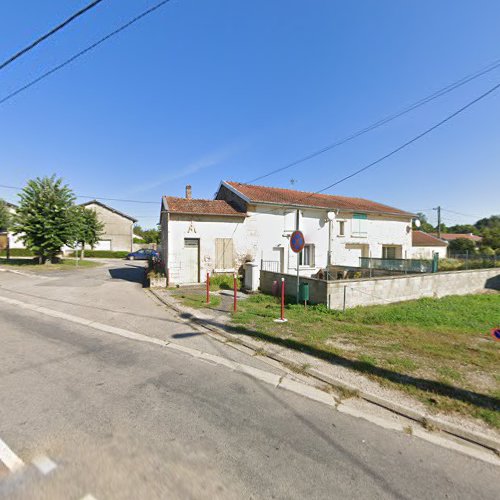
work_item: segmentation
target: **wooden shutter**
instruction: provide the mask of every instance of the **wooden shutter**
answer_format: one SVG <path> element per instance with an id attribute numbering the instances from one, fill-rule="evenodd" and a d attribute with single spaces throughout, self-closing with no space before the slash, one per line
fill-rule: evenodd
<path id="1" fill-rule="evenodd" d="M 234 263 L 234 257 L 233 240 L 230 238 L 216 238 L 215 243 L 215 269 L 233 269 Z"/>

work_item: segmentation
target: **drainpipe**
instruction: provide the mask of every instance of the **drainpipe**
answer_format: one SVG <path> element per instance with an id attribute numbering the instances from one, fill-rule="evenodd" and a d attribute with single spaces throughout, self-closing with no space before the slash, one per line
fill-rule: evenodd
<path id="1" fill-rule="evenodd" d="M 332 221 L 328 219 L 328 249 L 327 266 L 330 266 L 332 263 L 331 255 L 332 249 L 331 250 L 332 244 Z"/>

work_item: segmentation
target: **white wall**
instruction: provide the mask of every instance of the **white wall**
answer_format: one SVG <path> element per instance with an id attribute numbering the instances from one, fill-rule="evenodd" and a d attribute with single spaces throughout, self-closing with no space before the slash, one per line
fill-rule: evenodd
<path id="1" fill-rule="evenodd" d="M 167 224 L 167 214 L 162 215 L 162 248 L 166 250 L 168 237 L 168 255 L 162 254 L 166 266 L 169 270 L 171 283 L 182 283 L 183 250 L 185 238 L 200 238 L 200 269 L 201 281 L 205 280 L 206 273 L 214 271 L 215 259 L 215 238 L 233 238 L 235 260 L 233 268 L 225 271 L 237 270 L 247 259 L 279 261 L 280 249 L 283 249 L 284 261 L 284 272 L 296 274 L 297 268 L 297 255 L 290 249 L 289 238 L 295 227 L 296 209 L 288 209 L 249 205 L 246 217 L 239 218 L 214 216 L 186 216 L 170 214 Z M 411 233 L 408 229 L 411 220 L 399 217 L 398 219 L 369 214 L 366 223 L 367 234 L 364 238 L 353 235 L 352 214 L 340 214 L 337 218 L 345 220 L 345 236 L 338 236 L 338 221 L 331 222 L 331 238 L 332 264 L 358 266 L 361 251 L 348 246 L 365 244 L 365 255 L 375 257 L 382 257 L 382 245 L 400 245 L 403 258 L 411 249 Z M 329 235 L 329 223 L 324 209 L 305 209 L 300 211 L 300 228 L 305 235 L 306 244 L 314 244 L 315 255 L 314 266 L 301 266 L 300 271 L 301 276 L 310 276 L 328 265 Z"/>
<path id="2" fill-rule="evenodd" d="M 364 245 L 366 256 L 376 258 L 382 258 L 382 249 L 383 245 L 400 247 L 400 258 L 409 258 L 408 254 L 411 250 L 411 229 L 411 222 L 409 218 L 368 214 L 365 224 L 366 230 L 366 237 L 355 234 L 352 214 L 340 212 L 332 224 L 332 263 L 337 265 L 358 266 L 361 253 L 360 245 Z M 340 236 L 339 231 L 339 223 L 342 219 L 345 223 L 345 236 Z"/>
<path id="3" fill-rule="evenodd" d="M 446 258 L 447 254 L 447 246 L 416 246 L 411 248 L 408 258 L 417 259 L 432 259 L 434 252 L 438 254 L 440 259 L 442 258 Z"/>

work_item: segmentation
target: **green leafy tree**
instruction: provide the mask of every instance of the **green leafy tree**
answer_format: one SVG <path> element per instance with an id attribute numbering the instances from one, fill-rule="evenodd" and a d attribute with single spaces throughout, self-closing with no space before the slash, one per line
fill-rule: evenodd
<path id="1" fill-rule="evenodd" d="M 420 230 L 429 233 L 435 232 L 435 228 L 429 223 L 425 214 L 423 213 L 417 213 L 418 218 L 420 222 L 420 227 L 417 227 L 413 221 L 413 229 L 416 230 Z"/>
<path id="2" fill-rule="evenodd" d="M 100 241 L 104 231 L 104 225 L 98 218 L 96 211 L 80 206 L 74 206 L 70 208 L 72 223 L 72 234 L 70 246 L 74 248 L 78 245 L 82 247 L 81 257 L 84 258 L 84 249 L 86 245 L 92 248 Z"/>
<path id="3" fill-rule="evenodd" d="M 476 249 L 474 242 L 468 239 L 464 238 L 459 238 L 449 242 L 448 250 L 451 255 L 460 255 L 471 254 L 475 253 Z"/>
<path id="4" fill-rule="evenodd" d="M 9 229 L 11 221 L 11 215 L 8 209 L 7 205 L 4 200 L 0 199 L 0 232 L 6 231 Z"/>
<path id="5" fill-rule="evenodd" d="M 447 232 L 451 233 L 468 234 L 472 233 L 473 234 L 479 234 L 479 232 L 477 228 L 473 225 L 467 224 L 456 224 L 458 225 L 450 226 L 447 228 Z"/>
<path id="6" fill-rule="evenodd" d="M 500 215 L 492 215 L 492 216 L 478 220 L 474 225 L 477 229 L 481 232 L 486 229 L 495 230 L 500 230 Z"/>
<path id="7" fill-rule="evenodd" d="M 145 242 L 149 244 L 154 243 L 158 244 L 160 239 L 160 231 L 157 229 L 150 229 L 143 231 L 142 238 Z"/>
<path id="8" fill-rule="evenodd" d="M 20 236 L 25 246 L 38 256 L 39 262 L 54 261 L 64 245 L 73 242 L 74 230 L 72 226 L 74 221 L 72 208 L 74 204 L 75 197 L 72 191 L 62 180 L 54 175 L 50 177 L 37 178 L 29 181 L 20 194 L 20 202 L 16 212 L 15 222 L 13 226 L 13 233 Z"/>

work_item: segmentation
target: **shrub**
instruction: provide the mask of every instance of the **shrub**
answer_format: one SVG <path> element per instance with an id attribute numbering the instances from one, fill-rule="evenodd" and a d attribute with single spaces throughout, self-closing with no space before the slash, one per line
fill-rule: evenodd
<path id="1" fill-rule="evenodd" d="M 24 248 L 11 248 L 10 251 L 10 255 L 13 257 L 34 257 L 34 253 L 28 249 Z M 4 256 L 8 255 L 6 250 L 2 250 L 1 252 L 0 250 L 0 256 Z"/>
<path id="2" fill-rule="evenodd" d="M 138 244 L 144 244 L 146 243 L 145 240 L 144 240 L 140 238 L 134 237 L 133 239 L 133 243 Z"/>
<path id="3" fill-rule="evenodd" d="M 210 288 L 214 290 L 221 289 L 232 290 L 234 285 L 233 282 L 233 274 L 215 274 L 210 276 Z M 237 278 L 237 284 L 238 290 L 242 286 L 240 278 Z"/>
<path id="4" fill-rule="evenodd" d="M 84 254 L 86 258 L 117 258 L 121 259 L 126 257 L 129 252 L 125 251 L 120 251 L 98 250 L 85 250 Z M 70 256 L 74 256 L 74 251 L 67 255 Z"/>

